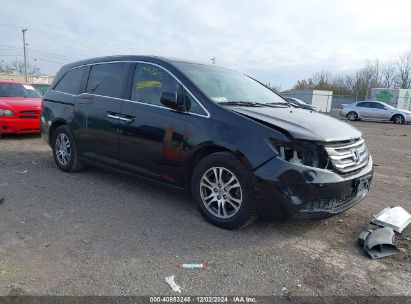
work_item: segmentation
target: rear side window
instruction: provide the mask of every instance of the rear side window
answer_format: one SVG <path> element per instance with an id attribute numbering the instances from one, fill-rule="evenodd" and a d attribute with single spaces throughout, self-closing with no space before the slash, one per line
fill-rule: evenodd
<path id="1" fill-rule="evenodd" d="M 120 98 L 122 97 L 122 88 L 124 80 L 126 76 L 126 71 L 127 63 L 108 63 L 106 64 L 98 64 L 92 66 L 88 80 L 86 92 L 92 94 Z"/>
<path id="2" fill-rule="evenodd" d="M 80 67 L 82 68 L 75 68 L 67 72 L 54 88 L 54 90 L 75 95 L 79 94 L 81 85 L 84 75 L 85 67 Z"/>
<path id="3" fill-rule="evenodd" d="M 368 102 L 362 102 L 357 104 L 358 107 L 362 107 L 369 108 L 370 107 L 370 103 Z"/>

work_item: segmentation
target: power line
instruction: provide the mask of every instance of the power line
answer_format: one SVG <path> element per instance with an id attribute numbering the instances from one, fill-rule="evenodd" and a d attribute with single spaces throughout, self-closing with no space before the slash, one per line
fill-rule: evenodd
<path id="1" fill-rule="evenodd" d="M 49 55 L 56 57 L 59 57 L 63 59 L 66 58 L 64 59 L 78 60 L 78 58 L 67 56 L 61 54 L 45 51 L 33 48 L 29 47 L 31 48 L 27 48 L 32 51 Z"/>
<path id="2" fill-rule="evenodd" d="M 68 63 L 67 62 L 63 62 L 51 60 L 38 57 L 29 57 L 35 61 L 39 60 L 42 61 L 53 63 L 60 64 L 64 65 Z"/>
<path id="3" fill-rule="evenodd" d="M 40 33 L 57 37 L 61 39 L 67 38 L 85 42 L 87 43 L 96 44 L 100 46 L 100 48 L 102 44 L 105 45 L 109 45 L 114 46 L 121 49 L 134 52 L 136 49 L 126 47 L 123 45 L 117 44 L 110 42 L 98 40 L 91 40 L 83 37 L 59 33 L 55 33 L 31 27 L 30 26 L 30 31 Z M 0 26 L 2 26 L 21 29 L 21 27 L 14 25 L 4 24 L 0 24 Z M 140 51 L 147 52 L 147 50 L 146 50 L 142 50 Z"/>
<path id="4" fill-rule="evenodd" d="M 9 57 L 7 56 L 14 57 L 24 57 L 21 55 L 7 54 L 0 54 L 1 57 Z"/>

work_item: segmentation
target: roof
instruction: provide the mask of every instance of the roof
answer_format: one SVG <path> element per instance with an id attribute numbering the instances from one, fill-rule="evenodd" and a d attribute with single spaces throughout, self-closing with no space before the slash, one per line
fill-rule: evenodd
<path id="1" fill-rule="evenodd" d="M 155 63 L 163 63 L 170 64 L 179 62 L 184 63 L 188 63 L 206 65 L 215 67 L 214 65 L 182 59 L 162 57 L 160 56 L 138 55 L 115 55 L 113 56 L 109 56 L 92 58 L 74 62 L 63 66 L 61 70 L 64 71 L 78 66 L 97 63 L 101 62 L 120 61 L 149 61 Z"/>
<path id="2" fill-rule="evenodd" d="M 9 80 L 0 80 L 0 84 L 17 84 L 26 85 L 30 85 L 31 87 L 31 84 L 24 82 Z"/>

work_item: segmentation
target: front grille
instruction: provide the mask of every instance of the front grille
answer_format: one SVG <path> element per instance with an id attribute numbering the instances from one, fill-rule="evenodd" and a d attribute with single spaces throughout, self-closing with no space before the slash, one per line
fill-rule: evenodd
<path id="1" fill-rule="evenodd" d="M 337 198 L 333 199 L 321 199 L 311 202 L 305 204 L 300 211 L 303 212 L 327 212 L 334 211 L 341 208 L 344 209 L 350 207 L 350 203 L 352 203 L 354 198 L 355 198 L 355 193 L 353 192 L 349 194 L 342 197 Z"/>
<path id="2" fill-rule="evenodd" d="M 327 144 L 325 148 L 331 161 L 333 168 L 339 172 L 344 174 L 359 170 L 367 164 L 369 158 L 369 154 L 363 139 L 359 138 L 353 142 L 345 143 Z"/>
<path id="3" fill-rule="evenodd" d="M 23 111 L 20 111 L 18 117 L 21 119 L 36 119 L 40 118 L 40 111 L 36 110 L 27 110 Z"/>

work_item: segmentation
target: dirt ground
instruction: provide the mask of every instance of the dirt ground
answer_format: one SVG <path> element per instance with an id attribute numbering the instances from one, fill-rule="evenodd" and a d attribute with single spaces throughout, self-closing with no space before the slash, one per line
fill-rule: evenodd
<path id="1" fill-rule="evenodd" d="M 355 122 L 352 124 L 361 130 L 375 162 L 375 175 L 370 193 L 360 204 L 340 215 L 322 221 L 258 222 L 241 230 L 227 231 L 214 227 L 203 220 L 188 195 L 174 192 L 93 168 L 74 174 L 62 173 L 54 164 L 50 148 L 37 136 L 7 136 L 0 139 L 0 193 L 6 198 L 0 205 L 0 295 L 174 295 L 164 278 L 173 274 L 184 294 L 193 295 L 307 295 L 317 296 L 338 295 L 411 295 L 411 225 L 395 240 L 401 251 L 400 255 L 372 261 L 357 244 L 357 238 L 362 231 L 372 227 L 369 223 L 373 216 L 385 207 L 399 205 L 411 212 L 411 125 L 394 125 L 389 123 Z M 197 263 L 206 262 L 208 266 L 205 270 L 186 270 L 175 267 L 180 263 Z"/>

